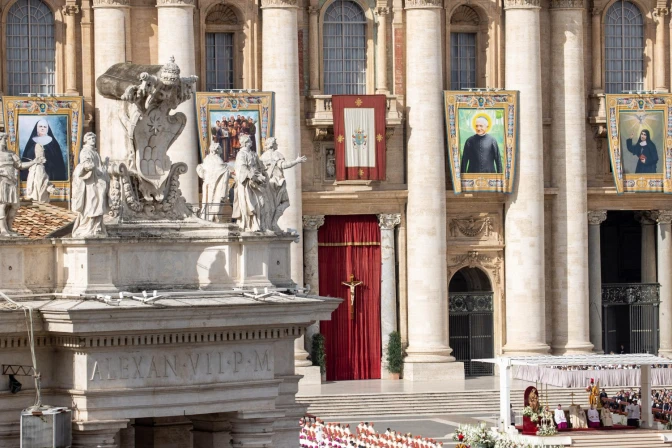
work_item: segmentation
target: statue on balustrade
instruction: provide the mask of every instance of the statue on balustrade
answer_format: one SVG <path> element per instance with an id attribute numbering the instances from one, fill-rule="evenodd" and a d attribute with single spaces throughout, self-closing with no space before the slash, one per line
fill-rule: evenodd
<path id="1" fill-rule="evenodd" d="M 19 156 L 7 149 L 7 133 L 0 133 L 0 237 L 15 237 L 20 235 L 12 230 L 12 224 L 20 206 L 19 195 L 19 181 L 18 170 L 26 169 L 38 164 L 42 164 L 46 163 L 46 158 L 36 154 L 35 159 L 29 162 L 21 162 Z"/>
<path id="2" fill-rule="evenodd" d="M 229 195 L 229 180 L 231 175 L 228 164 L 223 161 L 222 156 L 222 149 L 218 142 L 212 142 L 208 150 L 208 155 L 204 158 L 203 163 L 198 165 L 196 169 L 198 175 L 203 181 L 201 207 L 201 218 L 213 222 L 220 222 L 222 217 L 222 211 L 225 202 Z"/>
<path id="3" fill-rule="evenodd" d="M 292 161 L 286 161 L 282 153 L 278 152 L 277 140 L 273 137 L 266 138 L 265 151 L 260 158 L 263 163 L 269 179 L 269 185 L 272 195 L 274 211 L 271 224 L 271 228 L 277 232 L 283 231 L 278 225 L 278 221 L 284 212 L 290 205 L 286 182 L 284 175 L 284 170 L 292 168 L 301 163 L 306 162 L 307 158 L 301 155 Z"/>
<path id="4" fill-rule="evenodd" d="M 96 134 L 89 132 L 83 137 L 84 145 L 79 155 L 79 162 L 74 171 L 72 183 L 72 198 L 71 209 L 78 214 L 73 226 L 72 237 L 78 238 L 102 237 L 107 235 L 103 219 L 108 210 L 108 196 L 109 178 L 106 165 L 103 164 L 96 148 Z"/>
<path id="5" fill-rule="evenodd" d="M 264 165 L 252 148 L 252 142 L 248 135 L 241 135 L 240 140 L 241 148 L 236 158 L 235 167 L 236 184 L 234 190 L 233 217 L 243 231 L 273 233 L 272 223 L 275 210 L 275 202 L 269 184 L 269 178 Z"/>

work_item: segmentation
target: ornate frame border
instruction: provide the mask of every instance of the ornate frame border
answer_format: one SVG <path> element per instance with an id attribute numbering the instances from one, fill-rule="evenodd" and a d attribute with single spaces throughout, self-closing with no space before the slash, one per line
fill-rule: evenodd
<path id="1" fill-rule="evenodd" d="M 2 98 L 5 128 L 8 135 L 7 145 L 9 149 L 19 155 L 17 130 L 18 120 L 21 115 L 41 116 L 56 115 L 66 115 L 70 137 L 69 141 L 68 172 L 70 179 L 66 181 L 51 181 L 56 190 L 50 196 L 51 201 L 70 201 L 72 175 L 81 147 L 84 120 L 82 115 L 84 106 L 83 97 L 77 96 L 49 97 L 18 97 L 6 96 Z M 21 182 L 21 197 L 26 197 L 26 182 Z"/>
<path id="2" fill-rule="evenodd" d="M 615 185 L 618 194 L 627 193 L 672 193 L 672 94 L 655 93 L 657 94 L 606 94 L 609 153 Z M 622 154 L 620 142 L 619 117 L 621 111 L 662 111 L 664 115 L 665 129 L 664 169 L 662 173 L 650 174 L 628 174 L 623 172 Z"/>
<path id="3" fill-rule="evenodd" d="M 444 91 L 445 116 L 448 145 L 448 158 L 452 176 L 454 193 L 459 194 L 463 192 L 481 192 L 512 193 L 514 189 L 518 148 L 519 91 L 470 92 L 458 91 Z M 506 111 L 505 130 L 506 134 L 505 151 L 505 164 L 504 173 L 494 174 L 475 174 L 461 173 L 460 169 L 459 126 L 457 118 L 460 109 L 484 109 L 500 108 Z"/>
<path id="4" fill-rule="evenodd" d="M 260 132 L 261 140 L 259 149 L 262 153 L 266 138 L 274 135 L 274 92 L 233 92 L 229 93 L 197 92 L 196 97 L 199 148 L 202 161 L 205 156 L 205 152 L 211 140 L 210 129 L 208 119 L 210 111 L 258 111 L 260 116 Z"/>

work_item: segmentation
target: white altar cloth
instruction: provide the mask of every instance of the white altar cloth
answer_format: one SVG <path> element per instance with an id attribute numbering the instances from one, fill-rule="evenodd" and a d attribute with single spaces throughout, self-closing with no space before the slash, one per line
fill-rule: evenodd
<path id="1" fill-rule="evenodd" d="M 513 367 L 513 378 L 531 382 L 537 382 L 561 387 L 574 388 L 586 387 L 592 378 L 599 382 L 599 387 L 640 387 L 641 369 L 580 370 L 563 370 L 546 367 L 519 365 Z M 672 385 L 672 368 L 651 368 L 651 386 L 661 386 Z"/>

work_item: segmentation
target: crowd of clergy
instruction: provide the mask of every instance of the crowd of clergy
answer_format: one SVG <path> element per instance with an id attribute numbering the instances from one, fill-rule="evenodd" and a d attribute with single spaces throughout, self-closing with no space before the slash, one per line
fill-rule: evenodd
<path id="1" fill-rule="evenodd" d="M 349 426 L 338 423 L 329 423 L 314 417 L 307 417 L 300 420 L 300 448 L 316 448 L 320 447 L 337 448 L 438 448 L 443 446 L 443 442 L 438 442 L 432 439 L 415 436 L 409 433 L 402 434 L 388 428 L 384 433 L 378 433 L 375 429 L 373 423 L 365 422 L 360 422 L 353 432 Z"/>

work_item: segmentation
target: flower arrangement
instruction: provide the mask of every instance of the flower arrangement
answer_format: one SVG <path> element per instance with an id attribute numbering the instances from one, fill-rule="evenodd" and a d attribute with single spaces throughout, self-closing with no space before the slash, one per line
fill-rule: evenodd
<path id="1" fill-rule="evenodd" d="M 473 448 L 477 447 L 482 448 L 495 448 L 496 437 L 484 421 L 477 425 L 460 425 L 455 431 L 452 439 Z"/>
<path id="2" fill-rule="evenodd" d="M 525 406 L 523 410 L 523 415 L 529 417 L 531 421 L 536 423 L 545 418 L 550 419 L 552 418 L 550 412 L 540 409 L 536 411 L 529 406 Z"/>

